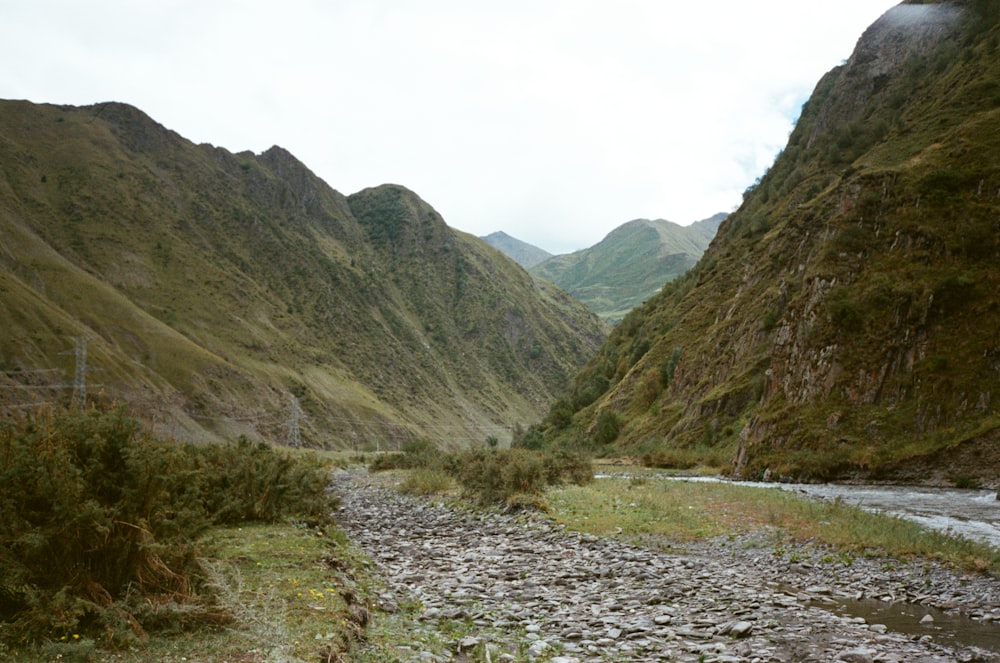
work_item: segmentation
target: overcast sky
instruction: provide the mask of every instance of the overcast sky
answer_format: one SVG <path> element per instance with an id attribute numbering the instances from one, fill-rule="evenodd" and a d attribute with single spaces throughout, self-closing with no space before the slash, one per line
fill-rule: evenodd
<path id="1" fill-rule="evenodd" d="M 113 100 L 133 104 L 191 141 L 258 153 L 276 144 L 288 149 L 331 186 L 345 194 L 389 181 L 407 186 L 436 208 L 450 226 L 481 236 L 499 229 L 556 254 L 593 245 L 614 228 L 634 218 L 662 218 L 684 224 L 736 208 L 743 190 L 771 164 L 819 77 L 848 57 L 862 31 L 897 1 L 722 0 L 683 3 L 664 0 L 453 0 L 0 0 L 0 98 L 77 105 Z"/>

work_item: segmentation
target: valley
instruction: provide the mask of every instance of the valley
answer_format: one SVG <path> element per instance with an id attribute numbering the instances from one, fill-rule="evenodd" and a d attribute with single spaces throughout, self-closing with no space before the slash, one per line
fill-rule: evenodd
<path id="1" fill-rule="evenodd" d="M 586 251 L 552 257 L 500 232 L 483 239 L 454 229 L 430 202 L 401 184 L 379 184 L 344 195 L 283 147 L 237 153 L 184 138 L 128 103 L 72 106 L 0 100 L 0 610 L 0 660 L 144 661 L 585 662 L 610 661 L 934 663 L 1000 660 L 1000 282 L 1000 1 L 905 1 L 867 28 L 850 57 L 818 81 L 782 151 L 734 210 L 684 228 L 663 220 L 634 219 Z M 907 518 L 870 513 L 903 504 Z"/>

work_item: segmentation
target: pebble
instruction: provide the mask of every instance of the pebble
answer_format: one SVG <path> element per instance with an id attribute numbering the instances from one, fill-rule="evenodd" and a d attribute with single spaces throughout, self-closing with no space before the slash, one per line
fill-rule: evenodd
<path id="1" fill-rule="evenodd" d="M 812 661 L 859 663 L 903 661 L 943 662 L 969 660 L 1000 663 L 1000 652 L 955 650 L 926 637 L 916 638 L 820 607 L 841 597 L 882 597 L 940 608 L 960 609 L 992 618 L 1000 613 L 1000 581 L 980 576 L 964 577 L 932 562 L 890 565 L 860 556 L 846 566 L 828 551 L 782 544 L 784 555 L 772 552 L 751 535 L 697 544 L 642 546 L 566 530 L 541 515 L 512 515 L 495 511 L 452 508 L 442 502 L 401 495 L 376 476 L 338 470 L 333 483 L 342 500 L 337 519 L 342 530 L 370 558 L 386 586 L 379 602 L 395 606 L 419 604 L 412 631 L 430 634 L 408 660 L 462 661 L 480 643 L 490 643 L 491 660 L 544 660 L 572 663 L 607 661 L 712 661 L 734 663 Z M 453 637 L 450 647 L 441 645 L 455 629 L 455 621 L 472 632 Z"/>

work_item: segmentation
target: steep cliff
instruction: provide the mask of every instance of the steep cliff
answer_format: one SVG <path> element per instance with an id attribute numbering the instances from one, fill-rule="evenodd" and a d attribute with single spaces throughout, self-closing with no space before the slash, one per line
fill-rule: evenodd
<path id="1" fill-rule="evenodd" d="M 725 221 L 699 265 L 621 323 L 593 361 L 577 376 L 572 392 L 555 405 L 544 427 L 550 441 L 612 443 L 653 460 L 723 458 L 742 476 L 778 475 L 828 479 L 853 476 L 995 483 L 1000 479 L 996 402 L 1000 378 L 1000 146 L 1000 3 L 992 0 L 904 4 L 890 10 L 864 33 L 850 59 L 820 80 L 784 150 L 767 174 L 745 193 L 743 205 Z"/>

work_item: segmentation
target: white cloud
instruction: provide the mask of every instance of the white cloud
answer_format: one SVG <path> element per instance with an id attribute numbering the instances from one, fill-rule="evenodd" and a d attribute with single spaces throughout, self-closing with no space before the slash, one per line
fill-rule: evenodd
<path id="1" fill-rule="evenodd" d="M 636 217 L 664 217 L 684 224 L 734 207 L 744 189 L 766 168 L 786 140 L 793 118 L 821 75 L 848 57 L 860 33 L 894 2 L 847 0 L 834 4 L 781 0 L 676 4 L 653 0 L 460 2 L 447 0 L 227 1 L 198 0 L 185 2 L 9 0 L 0 11 L 0 58 L 20 64 L 0 71 L 0 97 L 76 105 L 115 99 L 133 104 L 194 142 L 209 142 L 236 151 L 286 147 L 335 188 L 346 193 L 388 181 L 407 185 L 436 207 L 452 226 L 480 235 L 499 229 L 558 253 L 590 245 L 619 224 Z"/>

